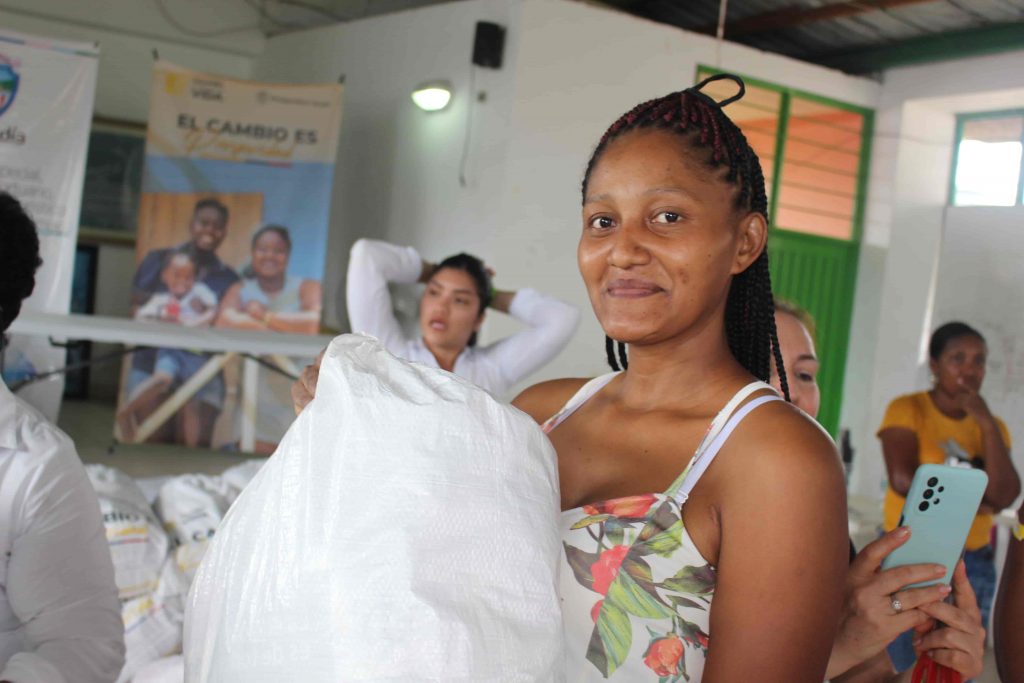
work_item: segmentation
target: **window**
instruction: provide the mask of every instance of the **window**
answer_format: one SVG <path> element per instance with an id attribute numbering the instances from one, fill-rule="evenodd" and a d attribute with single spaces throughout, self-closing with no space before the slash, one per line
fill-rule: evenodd
<path id="1" fill-rule="evenodd" d="M 789 103 L 789 115 L 784 141 L 785 149 L 781 170 L 778 201 L 774 213 L 774 224 L 785 229 L 844 240 L 852 240 L 855 234 L 856 209 L 865 117 L 863 113 L 851 111 L 792 94 Z"/>
<path id="2" fill-rule="evenodd" d="M 873 116 L 871 110 L 745 77 L 745 98 L 726 106 L 725 112 L 741 129 L 760 158 L 765 175 L 771 227 L 768 245 L 773 293 L 802 307 L 816 320 L 818 353 L 822 363 L 818 379 L 822 397 L 818 420 L 832 434 L 838 437 L 847 353 L 859 256 L 860 237 Z M 725 80 L 709 84 L 703 91 L 718 101 L 735 94 L 735 85 Z M 715 70 L 700 67 L 697 78 L 709 76 Z"/>
<path id="3" fill-rule="evenodd" d="M 751 146 L 760 159 L 765 178 L 766 191 L 770 203 L 772 200 L 773 181 L 778 143 L 778 130 L 783 108 L 783 95 L 777 91 L 748 84 L 744 98 L 727 106 L 729 117 L 740 127 Z M 729 81 L 716 81 L 705 87 L 703 91 L 718 102 L 735 94 L 736 85 Z M 699 78 L 705 78 L 711 72 L 700 72 Z"/>
<path id="4" fill-rule="evenodd" d="M 725 108 L 732 120 L 737 123 L 760 158 L 765 175 L 772 225 L 785 230 L 845 241 L 856 241 L 859 237 L 860 209 L 863 203 L 868 150 L 870 145 L 871 110 L 751 79 L 745 79 L 745 97 Z M 735 93 L 735 85 L 728 81 L 716 81 L 703 90 L 717 101 Z M 715 71 L 701 67 L 698 77 L 703 78 Z"/>
<path id="5" fill-rule="evenodd" d="M 1024 202 L 1024 130 L 1024 110 L 973 114 L 965 114 L 957 117 L 956 136 L 951 184 L 950 201 L 954 206 L 1015 206 Z"/>

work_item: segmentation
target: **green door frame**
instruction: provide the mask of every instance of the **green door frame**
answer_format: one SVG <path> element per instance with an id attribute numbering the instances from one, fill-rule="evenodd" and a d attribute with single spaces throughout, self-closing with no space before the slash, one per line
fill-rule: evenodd
<path id="1" fill-rule="evenodd" d="M 827 348 L 818 348 L 823 364 L 821 373 L 822 397 L 819 421 L 834 436 L 838 435 L 851 323 L 864 221 L 874 122 L 874 110 L 801 90 L 786 87 L 737 73 L 750 85 L 776 92 L 781 95 L 773 168 L 769 220 L 772 230 L 769 239 L 769 249 L 774 252 L 781 248 L 791 251 L 822 254 L 824 249 L 836 256 L 842 295 L 829 310 L 829 319 L 835 321 L 828 330 Z M 778 200 L 780 195 L 792 98 L 805 100 L 862 115 L 863 119 L 851 235 L 850 240 L 839 240 L 788 230 L 776 223 Z M 723 71 L 708 65 L 697 64 L 697 78 Z M 801 292 L 781 292 L 800 302 Z M 804 277 L 801 288 L 811 282 Z M 773 280 L 777 272 L 773 265 Z M 813 298 L 804 293 L 803 299 Z"/>

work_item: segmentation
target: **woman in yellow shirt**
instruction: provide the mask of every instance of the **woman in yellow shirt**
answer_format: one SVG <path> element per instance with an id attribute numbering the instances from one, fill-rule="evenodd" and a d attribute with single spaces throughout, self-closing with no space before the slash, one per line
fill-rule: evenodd
<path id="1" fill-rule="evenodd" d="M 934 379 L 932 390 L 901 396 L 890 404 L 878 432 L 886 464 L 889 483 L 884 505 L 884 529 L 889 532 L 897 526 L 904 501 L 915 471 L 920 464 L 962 464 L 985 469 L 990 479 L 981 507 L 968 535 L 965 558 L 969 580 L 977 595 L 984 623 L 987 627 L 995 586 L 994 552 L 989 544 L 993 511 L 1011 505 L 1020 491 L 1020 481 L 1010 459 L 1010 438 L 1004 423 L 992 413 L 979 393 L 985 376 L 987 348 L 984 338 L 977 330 L 961 322 L 950 322 L 933 332 L 929 345 L 930 367 Z M 906 632 L 890 646 L 889 653 L 900 671 L 914 663 L 911 636 Z"/>

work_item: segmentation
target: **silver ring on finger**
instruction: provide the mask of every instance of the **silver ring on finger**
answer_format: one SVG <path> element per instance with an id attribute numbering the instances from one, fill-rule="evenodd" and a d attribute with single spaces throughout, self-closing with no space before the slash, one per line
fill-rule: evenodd
<path id="1" fill-rule="evenodd" d="M 899 614 L 902 612 L 903 608 L 902 602 L 896 597 L 892 596 L 890 604 L 895 614 Z"/>

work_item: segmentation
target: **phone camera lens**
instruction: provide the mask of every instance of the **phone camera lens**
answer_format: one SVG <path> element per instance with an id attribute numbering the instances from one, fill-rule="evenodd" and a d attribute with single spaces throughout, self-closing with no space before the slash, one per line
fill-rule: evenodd
<path id="1" fill-rule="evenodd" d="M 938 487 L 938 490 L 940 493 L 944 491 L 944 487 L 940 487 L 942 486 Z"/>
<path id="2" fill-rule="evenodd" d="M 940 503 L 940 499 L 937 498 L 932 502 L 936 505 L 938 505 Z"/>
<path id="3" fill-rule="evenodd" d="M 929 510 L 927 509 L 931 506 L 930 505 L 927 501 L 922 501 L 919 506 L 919 510 L 923 512 Z"/>
<path id="4" fill-rule="evenodd" d="M 930 487 L 935 487 L 938 482 L 938 481 L 937 477 L 932 477 L 928 479 L 927 484 Z"/>
<path id="5" fill-rule="evenodd" d="M 931 499 L 934 495 L 934 490 L 932 489 L 928 489 L 923 493 L 923 497 L 927 500 L 927 499 Z"/>

